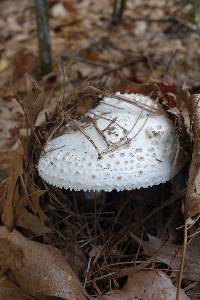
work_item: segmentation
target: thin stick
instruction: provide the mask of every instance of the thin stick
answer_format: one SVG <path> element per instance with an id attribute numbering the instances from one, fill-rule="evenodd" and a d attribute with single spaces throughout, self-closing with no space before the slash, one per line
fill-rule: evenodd
<path id="1" fill-rule="evenodd" d="M 93 115 L 99 118 L 100 118 L 110 121 L 110 125 L 109 123 L 108 126 L 102 130 L 103 132 L 110 128 L 110 127 L 113 123 L 115 124 L 125 132 L 127 132 L 127 130 L 117 122 L 115 121 L 117 121 L 117 117 L 113 118 L 115 119 L 110 119 L 106 117 L 93 113 Z"/>
<path id="2" fill-rule="evenodd" d="M 96 130 L 105 142 L 108 147 L 110 146 L 111 142 L 108 141 L 103 131 L 101 130 L 100 129 L 97 124 L 97 121 L 94 119 L 92 119 L 93 124 Z"/>
<path id="3" fill-rule="evenodd" d="M 181 300 L 181 293 L 180 295 L 181 289 L 181 285 L 183 276 L 184 268 L 185 257 L 186 255 L 187 239 L 188 235 L 187 234 L 187 230 L 188 220 L 189 220 L 188 218 L 185 222 L 184 227 L 184 237 L 183 248 L 181 260 L 180 273 L 179 271 L 178 281 L 176 297 L 176 300 Z"/>
<path id="4" fill-rule="evenodd" d="M 87 59 L 83 57 L 76 55 L 75 56 L 69 53 L 67 53 L 66 51 L 62 53 L 61 56 L 64 59 L 68 58 L 71 59 L 73 58 L 73 60 L 81 63 L 88 64 L 95 67 L 102 67 L 106 69 L 110 68 L 109 67 L 109 65 L 105 63 L 99 61 L 95 61 L 93 60 Z"/>
<path id="5" fill-rule="evenodd" d="M 147 104 L 142 104 L 139 102 L 134 100 L 130 100 L 125 97 L 116 95 L 112 93 L 106 91 L 106 92 L 103 91 L 95 87 L 91 86 L 89 86 L 91 89 L 104 95 L 105 96 L 107 96 L 112 97 L 127 103 L 134 105 L 139 108 L 147 111 L 153 114 L 158 114 L 162 113 L 162 111 L 161 109 L 157 109 Z"/>
<path id="6" fill-rule="evenodd" d="M 97 80 L 95 79 L 102 78 L 104 76 L 108 76 L 106 75 L 116 72 L 120 70 L 122 70 L 122 68 L 129 67 L 129 66 L 137 63 L 143 61 L 144 61 L 147 59 L 144 57 L 140 58 L 135 59 L 137 58 L 135 58 L 128 61 L 124 63 L 117 65 L 117 66 L 107 70 L 102 73 L 103 74 L 95 75 L 91 76 L 88 80 L 92 81 L 93 80 Z"/>
<path id="7" fill-rule="evenodd" d="M 97 152 L 98 156 L 98 159 L 101 159 L 102 157 L 101 153 L 100 153 L 98 148 L 95 143 L 82 129 L 78 124 L 78 123 L 73 122 L 72 126 L 76 129 L 80 131 L 88 140 L 93 146 Z"/>
<path id="8" fill-rule="evenodd" d="M 87 270 L 86 269 L 86 274 L 83 287 L 85 288 L 83 289 L 85 289 L 88 279 L 88 277 L 90 269 L 91 263 L 92 258 L 90 257 L 88 261 Z"/>

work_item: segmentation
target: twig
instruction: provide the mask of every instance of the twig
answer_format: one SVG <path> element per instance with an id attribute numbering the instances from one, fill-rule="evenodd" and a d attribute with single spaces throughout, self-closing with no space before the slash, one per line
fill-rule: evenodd
<path id="1" fill-rule="evenodd" d="M 117 122 L 115 121 L 117 121 L 117 117 L 113 118 L 115 119 L 110 119 L 104 116 L 93 113 L 94 115 L 95 116 L 99 118 L 100 118 L 110 121 L 110 122 L 102 131 L 104 132 L 110 128 L 111 125 L 112 127 L 112 124 L 116 124 L 119 128 L 121 128 L 126 134 L 127 130 Z"/>
<path id="2" fill-rule="evenodd" d="M 142 58 L 137 58 L 136 60 L 136 58 L 129 60 L 124 63 L 120 64 L 119 65 L 109 69 L 105 71 L 101 74 L 92 76 L 89 78 L 87 79 L 91 81 L 94 80 L 95 80 L 104 76 L 106 76 L 110 74 L 118 71 L 122 69 L 123 68 L 130 66 L 139 62 L 146 61 L 146 57 L 140 57 Z"/>
<path id="3" fill-rule="evenodd" d="M 121 243 L 124 239 L 127 239 L 127 235 L 125 235 L 125 233 L 129 233 L 129 235 L 132 231 L 132 233 L 137 232 L 137 230 L 141 227 L 153 216 L 158 213 L 165 207 L 178 200 L 184 196 L 185 194 L 185 190 L 184 190 L 182 191 L 181 191 L 175 195 L 172 195 L 167 201 L 163 203 L 158 207 L 154 209 L 144 218 L 136 225 L 135 223 L 131 223 L 130 225 L 123 228 L 118 234 L 117 240 L 113 239 L 113 244 L 109 252 L 110 253 L 114 247 L 118 247 L 116 246 Z M 105 245 L 111 243 L 111 239 L 108 239 Z"/>
<path id="4" fill-rule="evenodd" d="M 182 254 L 181 260 L 180 273 L 179 271 L 178 281 L 176 297 L 176 300 L 181 300 L 181 293 L 180 295 L 181 291 L 181 286 L 183 275 L 184 269 L 184 265 L 186 253 L 187 241 L 187 233 L 188 227 L 187 229 L 188 222 L 188 218 L 185 222 L 184 229 L 184 238 Z"/>
<path id="5" fill-rule="evenodd" d="M 108 141 L 103 131 L 101 130 L 100 129 L 97 124 L 97 121 L 94 119 L 92 119 L 93 124 L 96 130 L 105 142 L 108 147 L 111 145 L 111 142 Z"/>
<path id="6" fill-rule="evenodd" d="M 134 140 L 132 139 L 136 138 L 137 135 L 138 137 L 138 135 L 142 130 L 146 124 L 148 119 L 148 114 L 147 117 L 146 117 L 144 122 L 140 129 L 136 132 L 136 134 L 129 140 Z M 131 131 L 133 128 L 134 127 L 132 127 L 130 131 L 130 132 L 128 132 L 127 136 Z"/>
<path id="7" fill-rule="evenodd" d="M 86 273 L 83 288 L 84 286 L 84 290 L 85 289 L 87 281 L 88 281 L 88 277 L 90 269 L 91 263 L 92 258 L 90 257 L 88 261 L 88 263 Z"/>
<path id="8" fill-rule="evenodd" d="M 158 114 L 162 113 L 162 110 L 160 109 L 155 108 L 147 104 L 142 104 L 139 102 L 134 100 L 130 100 L 125 97 L 114 94 L 110 92 L 106 91 L 105 92 L 93 86 L 89 86 L 91 89 L 104 95 L 104 96 L 108 96 L 120 100 L 129 104 L 134 105 L 139 108 L 143 110 L 145 110 L 149 112 L 150 113 L 154 114 Z"/>
<path id="9" fill-rule="evenodd" d="M 141 117 L 143 112 L 143 110 L 141 110 L 136 120 L 133 125 L 129 131 L 127 131 L 126 136 L 128 136 L 134 128 Z M 148 117 L 148 114 L 147 116 L 144 123 L 143 124 L 136 134 L 131 138 L 131 140 L 135 138 L 140 132 L 144 127 L 147 121 Z"/>
<path id="10" fill-rule="evenodd" d="M 100 153 L 98 148 L 94 142 L 82 129 L 79 125 L 78 123 L 73 122 L 72 124 L 72 128 L 73 127 L 81 132 L 88 140 L 93 146 L 97 152 L 98 156 L 98 159 L 101 159 L 102 157 L 101 153 Z"/>
<path id="11" fill-rule="evenodd" d="M 110 146 L 108 149 L 102 151 L 101 154 L 101 155 L 109 153 L 121 147 L 130 143 L 131 139 L 130 139 L 125 136 L 123 136 L 119 141 L 111 145 Z"/>
<path id="12" fill-rule="evenodd" d="M 91 60 L 80 56 L 76 55 L 75 56 L 69 53 L 65 52 L 64 51 L 61 55 L 61 56 L 63 59 L 70 58 L 68 59 L 73 59 L 73 61 L 82 62 L 80 63 L 88 64 L 95 67 L 102 67 L 106 69 L 110 68 L 109 67 L 109 65 L 105 63 L 98 61 Z"/>

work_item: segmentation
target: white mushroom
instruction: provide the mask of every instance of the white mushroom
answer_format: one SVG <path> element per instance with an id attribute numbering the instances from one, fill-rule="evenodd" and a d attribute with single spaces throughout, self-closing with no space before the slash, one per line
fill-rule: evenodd
<path id="1" fill-rule="evenodd" d="M 141 105 L 154 108 L 161 109 L 161 105 L 157 103 L 149 97 L 137 94 L 123 94 L 117 93 L 116 95 L 124 97 L 127 99 L 140 103 L 139 107 L 115 98 L 105 97 L 101 103 L 87 114 L 87 121 L 76 121 L 71 124 L 74 129 L 68 129 L 67 133 L 50 141 L 46 147 L 39 161 L 38 170 L 41 177 L 50 184 L 58 187 L 72 190 L 95 191 L 129 190 L 158 185 L 171 179 L 179 170 L 174 170 L 174 160 L 177 148 L 177 140 L 173 123 L 167 116 L 165 112 L 158 114 L 154 114 L 147 110 L 141 109 Z"/>

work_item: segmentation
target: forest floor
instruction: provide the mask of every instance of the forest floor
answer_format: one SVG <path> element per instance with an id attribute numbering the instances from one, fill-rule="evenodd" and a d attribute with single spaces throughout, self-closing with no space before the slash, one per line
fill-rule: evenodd
<path id="1" fill-rule="evenodd" d="M 66 103 L 65 123 L 71 118 L 83 115 L 96 103 L 97 98 L 87 94 L 83 97 L 85 87 L 92 85 L 111 91 L 127 89 L 146 91 L 155 83 L 159 83 L 161 92 L 171 94 L 177 89 L 183 89 L 193 94 L 200 92 L 200 8 L 188 5 L 184 1 L 128 0 L 121 21 L 113 22 L 113 1 L 75 0 L 49 0 L 49 21 L 53 59 L 53 72 L 41 79 L 38 54 L 37 31 L 33 1 L 23 0 L 19 1 L 1 0 L 0 5 L 0 145 L 0 193 L 1 197 L 0 208 L 1 217 L 0 238 L 0 299 L 6 300 L 47 299 L 68 299 L 70 292 L 70 299 L 114 299 L 118 300 L 133 299 L 200 299 L 200 257 L 199 223 L 191 219 L 189 238 L 184 229 L 184 206 L 188 165 L 183 169 L 173 182 L 151 188 L 129 192 L 112 192 L 103 199 L 97 199 L 88 207 L 84 202 L 84 193 L 65 191 L 49 186 L 39 178 L 36 167 L 41 151 L 41 147 L 55 128 L 60 130 L 60 102 Z M 187 158 L 190 163 L 192 144 Z"/>

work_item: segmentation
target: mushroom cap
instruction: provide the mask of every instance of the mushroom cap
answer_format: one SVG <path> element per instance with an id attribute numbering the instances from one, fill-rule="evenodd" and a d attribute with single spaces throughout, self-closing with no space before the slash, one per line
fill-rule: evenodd
<path id="1" fill-rule="evenodd" d="M 38 170 L 41 177 L 50 184 L 58 187 L 72 190 L 95 191 L 103 190 L 108 192 L 114 190 L 119 191 L 137 189 L 151 186 L 166 182 L 172 178 L 178 170 L 174 170 L 174 160 L 176 153 L 178 144 L 174 126 L 172 122 L 164 111 L 160 114 L 154 114 L 129 103 L 110 97 L 104 97 L 98 106 L 87 113 L 84 120 L 80 121 L 73 121 L 72 125 L 73 129 L 68 128 L 68 132 L 48 142 L 44 152 L 41 157 L 38 164 Z M 161 105 L 157 103 L 149 97 L 138 94 L 123 94 L 117 93 L 116 95 L 121 96 L 144 105 L 148 105 L 155 108 L 162 109 Z"/>

